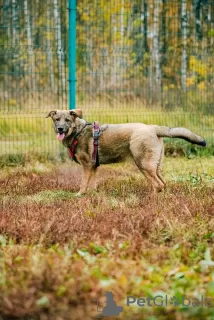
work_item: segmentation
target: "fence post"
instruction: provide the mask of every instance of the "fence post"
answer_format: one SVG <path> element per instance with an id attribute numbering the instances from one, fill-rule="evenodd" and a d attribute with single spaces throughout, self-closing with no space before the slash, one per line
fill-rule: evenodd
<path id="1" fill-rule="evenodd" d="M 76 107 L 76 0 L 68 0 L 69 21 L 68 36 L 68 64 L 69 72 L 68 70 L 69 94 L 68 100 L 69 102 L 69 109 L 75 109 Z"/>

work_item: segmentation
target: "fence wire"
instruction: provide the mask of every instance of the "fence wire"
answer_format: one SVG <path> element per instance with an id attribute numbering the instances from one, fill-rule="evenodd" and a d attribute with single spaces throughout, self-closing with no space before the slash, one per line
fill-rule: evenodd
<path id="1" fill-rule="evenodd" d="M 82 109 L 87 120 L 97 120 L 101 123 L 108 122 L 140 122 L 174 126 L 185 126 L 205 136 L 209 141 L 214 142 L 214 5 L 213 0 L 108 0 L 78 0 L 77 5 L 77 59 L 76 63 L 77 77 L 77 107 Z M 66 0 L 0 0 L 0 155 L 17 153 L 46 152 L 55 154 L 59 153 L 59 145 L 55 138 L 50 120 L 45 119 L 46 113 L 52 109 L 68 109 L 68 4 Z"/>

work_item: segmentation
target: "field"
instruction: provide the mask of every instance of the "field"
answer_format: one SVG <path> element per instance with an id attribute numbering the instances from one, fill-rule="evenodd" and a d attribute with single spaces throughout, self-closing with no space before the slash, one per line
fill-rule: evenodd
<path id="1" fill-rule="evenodd" d="M 73 319 L 94 319 L 101 312 L 97 312 L 97 300 L 101 311 L 101 306 L 105 304 L 105 291 L 111 291 L 117 304 L 124 308 L 118 319 L 147 319 L 151 320 L 162 319 L 214 319 L 214 263 L 212 259 L 214 251 L 213 243 L 214 235 L 214 174 L 213 157 L 196 157 L 192 159 L 167 157 L 164 161 L 164 175 L 167 182 L 167 189 L 154 200 L 150 188 L 141 174 L 133 164 L 102 166 L 99 170 L 98 176 L 99 188 L 98 192 L 92 191 L 81 197 L 76 196 L 81 176 L 81 168 L 69 160 L 54 163 L 33 161 L 14 167 L 3 167 L 0 172 L 0 292 L 0 313 L 3 319 L 11 319 L 15 316 L 24 319 Z M 185 296 L 190 301 L 191 306 L 173 305 L 139 307 L 137 304 L 126 306 L 126 296 L 133 296 L 137 298 L 144 297 L 166 296 L 181 299 Z M 211 303 L 192 306 L 192 302 L 197 297 L 201 302 L 201 295 Z"/>

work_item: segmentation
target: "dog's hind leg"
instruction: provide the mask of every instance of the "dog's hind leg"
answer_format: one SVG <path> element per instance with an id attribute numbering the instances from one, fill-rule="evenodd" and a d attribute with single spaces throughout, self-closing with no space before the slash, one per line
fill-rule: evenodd
<path id="1" fill-rule="evenodd" d="M 151 184 L 155 192 L 160 192 L 163 190 L 164 186 L 164 182 L 159 177 L 157 173 L 157 161 L 151 161 L 151 159 L 147 160 L 145 159 L 141 160 L 137 159 L 134 159 L 136 164 L 141 172 L 142 172 L 147 179 Z"/>
<path id="2" fill-rule="evenodd" d="M 162 175 L 161 168 L 157 167 L 157 175 L 158 177 L 164 185 L 165 187 L 166 183 L 164 180 L 164 179 Z"/>
<path id="3" fill-rule="evenodd" d="M 160 164 L 161 155 L 162 155 L 163 144 L 161 139 L 156 137 L 151 136 L 151 139 L 148 140 L 148 139 L 142 142 L 142 141 L 136 138 L 130 145 L 130 150 L 136 164 L 139 169 L 144 175 L 147 179 L 152 185 L 154 191 L 160 192 L 164 188 L 164 184 L 162 180 L 158 175 L 159 172 L 160 174 L 160 169 L 158 168 L 158 164 Z"/>
<path id="4" fill-rule="evenodd" d="M 160 159 L 157 165 L 157 175 L 160 180 L 161 180 L 165 187 L 166 183 L 162 175 L 162 163 L 164 156 L 164 146 L 162 146 L 161 152 Z"/>
<path id="5" fill-rule="evenodd" d="M 160 192 L 162 191 L 164 187 L 164 183 L 163 183 L 162 179 L 159 178 L 156 172 L 156 168 L 148 168 L 144 169 L 140 169 L 149 182 L 151 183 L 154 191 Z"/>

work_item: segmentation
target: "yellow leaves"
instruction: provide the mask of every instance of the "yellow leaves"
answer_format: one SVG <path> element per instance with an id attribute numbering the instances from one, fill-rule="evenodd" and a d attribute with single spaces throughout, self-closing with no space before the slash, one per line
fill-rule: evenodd
<path id="1" fill-rule="evenodd" d="M 90 210 L 86 210 L 84 213 L 84 215 L 90 218 L 95 218 L 96 217 L 96 213 Z"/>
<path id="2" fill-rule="evenodd" d="M 111 16 L 110 12 L 106 12 L 105 10 L 103 17 L 105 22 L 106 21 L 110 21 Z"/>
<path id="3" fill-rule="evenodd" d="M 196 81 L 195 77 L 188 77 L 186 81 L 186 84 L 188 87 L 194 85 L 195 83 L 195 79 Z"/>
<path id="4" fill-rule="evenodd" d="M 127 3 L 124 3 L 124 8 L 129 9 L 131 9 L 132 4 L 128 1 Z"/>
<path id="5" fill-rule="evenodd" d="M 90 17 L 89 14 L 88 14 L 85 12 L 84 12 L 81 17 L 82 20 L 85 21 L 90 21 Z"/>
<path id="6" fill-rule="evenodd" d="M 103 0 L 101 0 L 100 3 L 100 5 L 102 8 L 105 7 L 107 1 Z"/>
<path id="7" fill-rule="evenodd" d="M 164 71 L 166 75 L 171 75 L 172 74 L 174 69 L 170 66 L 164 66 Z M 150 63 L 149 60 L 148 63 Z"/>
<path id="8" fill-rule="evenodd" d="M 67 290 L 67 289 L 64 285 L 60 285 L 57 290 L 56 295 L 59 297 L 64 296 L 66 294 Z"/>
<path id="9" fill-rule="evenodd" d="M 158 284 L 164 283 L 163 282 L 164 280 L 163 275 L 157 272 L 155 272 L 157 273 L 153 272 L 148 275 L 148 276 L 151 282 L 152 280 L 153 284 L 154 282 Z"/>
<path id="10" fill-rule="evenodd" d="M 196 76 L 191 76 L 193 77 L 188 77 L 186 83 L 187 87 L 195 86 L 196 84 L 198 85 L 197 86 L 197 87 L 200 91 L 204 91 L 206 89 L 206 85 L 205 81 L 202 81 L 199 83 L 198 84 L 197 83 L 197 79 L 198 80 Z"/>
<path id="11" fill-rule="evenodd" d="M 117 42 L 121 41 L 121 35 L 120 31 L 116 31 L 114 34 L 114 40 Z"/>
<path id="12" fill-rule="evenodd" d="M 193 72 L 194 71 L 200 75 L 200 76 L 205 77 L 207 76 L 208 72 L 208 66 L 204 63 L 202 61 L 198 60 L 197 59 L 195 56 L 190 56 L 190 60 L 189 65 L 190 63 L 190 68 Z"/>
<path id="13" fill-rule="evenodd" d="M 175 87 L 175 85 L 174 84 L 170 84 L 169 87 L 170 89 L 174 89 Z"/>
<path id="14" fill-rule="evenodd" d="M 201 82 L 197 85 L 197 86 L 199 90 L 203 91 L 207 88 L 206 87 L 205 81 Z"/>
<path id="15" fill-rule="evenodd" d="M 47 40 L 53 41 L 54 37 L 53 32 L 52 34 L 49 30 L 46 34 Z"/>
<path id="16" fill-rule="evenodd" d="M 125 287 L 127 286 L 128 282 L 128 281 L 127 277 L 123 274 L 119 277 L 118 281 L 119 279 L 119 285 L 124 288 Z"/>
<path id="17" fill-rule="evenodd" d="M 12 106 L 16 106 L 17 104 L 17 103 L 16 99 L 10 99 L 9 101 L 9 105 Z"/>

